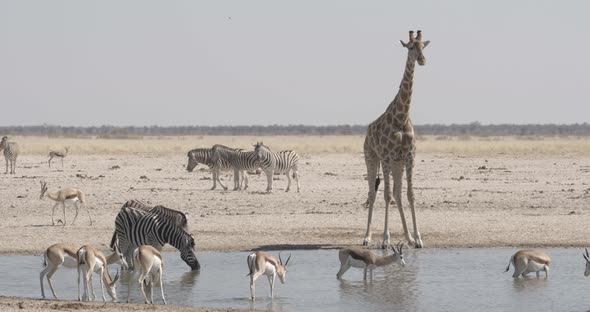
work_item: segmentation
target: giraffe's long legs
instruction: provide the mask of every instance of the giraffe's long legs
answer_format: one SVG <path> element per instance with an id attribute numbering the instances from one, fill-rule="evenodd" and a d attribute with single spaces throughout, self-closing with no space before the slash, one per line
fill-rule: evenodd
<path id="1" fill-rule="evenodd" d="M 388 223 L 389 219 L 389 209 L 391 197 L 391 188 L 390 181 L 391 167 L 389 161 L 384 161 L 382 164 L 383 173 L 384 189 L 385 211 L 384 229 L 383 236 L 382 248 L 387 249 L 390 244 L 390 235 Z"/>
<path id="2" fill-rule="evenodd" d="M 394 184 L 393 188 L 394 198 L 398 207 L 399 212 L 402 223 L 404 235 L 409 245 L 415 246 L 414 240 L 408 230 L 402 203 L 401 198 L 401 194 L 403 177 L 403 173 L 404 167 L 403 162 L 399 161 L 395 161 L 393 164 L 392 169 Z"/>
<path id="3" fill-rule="evenodd" d="M 365 148 L 365 161 L 367 169 L 367 179 L 369 191 L 368 192 L 367 206 L 369 211 L 368 212 L 368 217 L 366 234 L 363 242 L 363 246 L 368 246 L 371 240 L 371 227 L 373 211 L 376 195 L 376 191 L 374 186 L 377 175 L 377 171 L 379 170 L 379 161 L 374 152 L 367 148 Z"/>
<path id="4" fill-rule="evenodd" d="M 407 188 L 407 196 L 409 203 L 411 211 L 414 230 L 414 234 L 415 246 L 417 248 L 423 248 L 423 243 L 418 229 L 415 208 L 415 199 L 413 189 L 413 159 L 410 160 L 406 161 L 406 166 Z"/>

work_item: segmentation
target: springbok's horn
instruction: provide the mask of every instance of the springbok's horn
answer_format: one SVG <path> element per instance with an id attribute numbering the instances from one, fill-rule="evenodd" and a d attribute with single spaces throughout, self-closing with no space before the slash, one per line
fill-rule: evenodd
<path id="1" fill-rule="evenodd" d="M 286 267 L 288 264 L 290 260 L 292 255 L 290 254 L 284 265 Z"/>
<path id="2" fill-rule="evenodd" d="M 419 41 L 422 39 L 422 32 L 423 31 L 419 30 L 417 31 L 417 35 L 415 39 Z"/>
<path id="3" fill-rule="evenodd" d="M 409 31 L 409 40 L 410 42 L 414 42 L 415 40 L 414 35 L 414 31 Z"/>
<path id="4" fill-rule="evenodd" d="M 280 252 L 279 253 L 279 260 L 281 265 L 283 265 L 283 263 Z"/>

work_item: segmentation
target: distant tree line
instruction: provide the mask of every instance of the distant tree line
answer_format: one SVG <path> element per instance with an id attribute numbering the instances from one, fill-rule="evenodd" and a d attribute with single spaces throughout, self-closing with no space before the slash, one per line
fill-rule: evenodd
<path id="1" fill-rule="evenodd" d="M 365 135 L 367 126 L 363 125 L 312 126 L 306 125 L 232 126 L 174 126 L 164 127 L 155 125 L 139 127 L 133 126 L 122 127 L 112 126 L 86 127 L 73 127 L 50 125 L 40 125 L 38 126 L 16 126 L 0 127 L 0 135 L 42 136 L 57 137 L 78 137 L 83 136 L 105 138 L 129 138 L 147 136 L 177 136 L 200 135 L 226 135 L 230 136 L 239 135 L 263 136 L 276 135 Z M 415 125 L 415 130 L 418 135 L 448 135 L 501 136 L 590 136 L 590 124 L 586 123 L 578 124 L 511 124 L 483 125 L 478 122 L 468 124 L 455 124 L 447 125 L 437 124 Z"/>

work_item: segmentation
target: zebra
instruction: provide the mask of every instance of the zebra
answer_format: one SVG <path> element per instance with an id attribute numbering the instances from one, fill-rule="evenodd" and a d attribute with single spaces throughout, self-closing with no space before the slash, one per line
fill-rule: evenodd
<path id="1" fill-rule="evenodd" d="M 267 177 L 267 192 L 272 192 L 273 174 L 285 174 L 288 179 L 288 185 L 285 191 L 287 192 L 290 190 L 291 182 L 291 178 L 289 174 L 292 170 L 293 177 L 296 181 L 297 185 L 297 192 L 300 192 L 300 188 L 298 170 L 298 164 L 300 156 L 295 152 L 291 150 L 287 150 L 278 152 L 273 152 L 261 142 L 257 142 L 254 149 L 259 165 L 265 173 Z"/>
<path id="2" fill-rule="evenodd" d="M 15 174 L 15 170 L 17 157 L 19 152 L 19 148 L 16 142 L 7 142 L 8 138 L 7 136 L 4 136 L 0 142 L 0 151 L 4 150 L 4 155 L 6 163 L 6 169 L 5 174 L 8 174 L 8 168 L 10 163 L 10 174 Z"/>
<path id="3" fill-rule="evenodd" d="M 216 171 L 214 164 L 212 160 L 212 149 L 208 148 L 197 148 L 199 149 L 194 149 L 188 152 L 187 156 L 188 158 L 188 162 L 186 170 L 191 173 L 198 163 L 206 164 L 210 169 L 212 173 L 213 185 L 211 189 L 212 190 L 216 189 L 217 185 L 217 181 L 226 191 L 227 187 L 223 184 L 219 178 L 219 171 L 228 171 L 233 169 L 228 163 L 223 161 L 219 163 Z"/>
<path id="4" fill-rule="evenodd" d="M 240 188 L 243 184 L 244 185 L 243 189 L 246 190 L 248 187 L 248 183 L 247 172 L 252 171 L 257 171 L 260 167 L 255 151 L 245 151 L 241 149 L 237 149 L 237 154 L 235 159 L 235 163 L 241 176 L 239 184 Z"/>
<path id="5" fill-rule="evenodd" d="M 186 169 L 188 172 L 192 172 L 196 166 L 200 163 L 204 164 L 210 167 L 211 167 L 212 164 L 210 158 L 211 160 L 211 149 L 209 148 L 197 148 L 199 149 L 194 149 L 189 151 L 187 154 L 188 159 L 188 163 Z"/>
<path id="6" fill-rule="evenodd" d="M 133 199 L 126 202 L 122 207 L 131 208 L 143 211 L 147 213 L 155 213 L 164 218 L 183 228 L 183 230 L 188 231 L 188 218 L 186 213 L 159 205 L 153 206 L 153 207 L 146 203 L 135 199 Z"/>
<path id="7" fill-rule="evenodd" d="M 211 149 L 211 160 L 212 166 L 210 166 L 213 172 L 217 174 L 218 181 L 223 188 L 227 191 L 227 187 L 223 185 L 219 178 L 219 172 L 223 170 L 234 170 L 234 190 L 239 190 L 239 169 L 237 166 L 237 156 L 239 149 L 236 149 L 222 145 L 216 143 Z"/>
<path id="8" fill-rule="evenodd" d="M 118 243 L 120 249 L 124 254 L 128 264 L 132 263 L 131 259 L 133 250 L 139 246 L 147 244 L 153 246 L 159 250 L 167 243 L 173 246 L 181 252 L 181 258 L 194 270 L 198 270 L 200 265 L 194 253 L 194 249 L 195 245 L 193 236 L 176 223 L 179 218 L 173 214 L 174 210 L 166 208 L 169 214 L 165 215 L 157 206 L 153 208 L 148 212 L 144 210 L 124 206 L 120 210 L 115 221 L 115 229 L 110 245 L 112 249 Z"/>

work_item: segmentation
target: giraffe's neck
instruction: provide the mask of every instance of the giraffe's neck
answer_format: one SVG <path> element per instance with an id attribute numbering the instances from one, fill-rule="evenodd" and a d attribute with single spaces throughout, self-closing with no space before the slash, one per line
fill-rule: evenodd
<path id="1" fill-rule="evenodd" d="M 411 59 L 408 54 L 403 78 L 400 85 L 400 88 L 397 95 L 387 109 L 386 113 L 392 116 L 386 120 L 392 120 L 395 127 L 402 129 L 409 119 L 409 112 L 412 94 L 414 70 L 415 66 L 415 60 Z"/>

